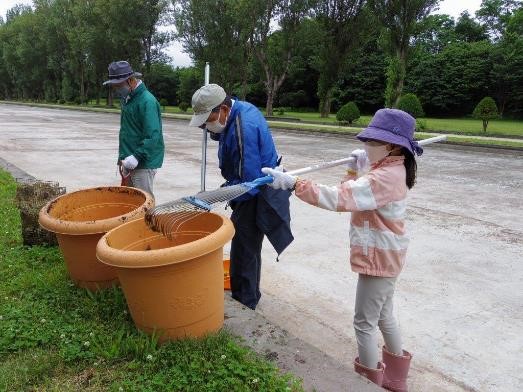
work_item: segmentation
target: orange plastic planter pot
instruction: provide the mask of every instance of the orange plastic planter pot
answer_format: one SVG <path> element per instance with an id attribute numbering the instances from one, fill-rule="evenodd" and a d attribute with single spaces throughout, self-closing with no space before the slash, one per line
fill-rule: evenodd
<path id="1" fill-rule="evenodd" d="M 225 259 L 226 260 L 223 260 L 224 280 L 224 289 L 227 290 L 231 290 L 230 277 L 230 261 L 229 259 Z"/>
<path id="2" fill-rule="evenodd" d="M 117 269 L 118 277 L 126 298 L 131 315 L 137 327 L 148 333 L 156 333 L 161 341 L 189 337 L 199 337 L 218 330 L 223 326 L 224 317 L 223 270 L 223 247 L 234 235 L 233 223 L 226 217 L 213 213 L 197 214 L 180 224 L 170 239 L 149 229 L 142 218 L 122 225 L 108 232 L 99 242 L 97 248 L 97 256 L 100 261 Z"/>
<path id="3" fill-rule="evenodd" d="M 79 286 L 94 291 L 112 286 L 118 283 L 117 275 L 115 269 L 99 262 L 96 257 L 96 246 L 100 238 L 107 232 L 125 222 L 138 218 L 143 217 L 146 211 L 154 206 L 154 200 L 149 194 L 136 188 L 124 187 L 99 187 L 81 190 L 63 195 L 51 201 L 40 210 L 39 217 L 39 223 L 43 228 L 56 233 L 60 249 L 64 257 L 70 277 Z"/>

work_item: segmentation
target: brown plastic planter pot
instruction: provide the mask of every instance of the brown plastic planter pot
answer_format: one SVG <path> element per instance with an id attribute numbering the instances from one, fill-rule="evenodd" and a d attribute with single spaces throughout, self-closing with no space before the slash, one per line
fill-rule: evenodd
<path id="1" fill-rule="evenodd" d="M 199 337 L 218 330 L 223 326 L 224 317 L 223 278 L 223 246 L 234 236 L 234 226 L 228 218 L 213 213 L 195 214 L 193 218 L 180 225 L 170 239 L 149 229 L 142 218 L 122 225 L 108 232 L 99 242 L 97 248 L 97 257 L 101 262 L 117 268 L 119 280 L 127 301 L 132 318 L 139 329 L 148 333 L 156 333 L 161 341 L 189 337 Z"/>
<path id="2" fill-rule="evenodd" d="M 138 189 L 127 187 L 100 187 L 81 190 L 63 195 L 51 201 L 40 210 L 39 217 L 39 222 L 42 227 L 52 232 L 56 233 L 60 249 L 64 257 L 71 279 L 79 286 L 94 291 L 112 286 L 118 283 L 116 270 L 99 262 L 96 257 L 96 246 L 100 238 L 107 232 L 123 223 L 143 216 L 147 210 L 154 206 L 154 201 L 149 194 Z"/>
<path id="3" fill-rule="evenodd" d="M 229 259 L 225 259 L 224 261 L 223 259 L 224 280 L 224 290 L 231 290 L 230 279 L 230 261 Z"/>

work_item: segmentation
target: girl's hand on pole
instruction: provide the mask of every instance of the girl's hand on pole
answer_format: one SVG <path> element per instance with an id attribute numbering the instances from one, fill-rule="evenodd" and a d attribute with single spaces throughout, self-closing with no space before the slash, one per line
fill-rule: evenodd
<path id="1" fill-rule="evenodd" d="M 274 178 L 273 182 L 268 185 L 275 189 L 290 190 L 294 190 L 296 182 L 298 177 L 288 174 L 282 171 L 282 169 L 278 167 L 274 169 L 266 167 L 261 169 L 263 173 L 271 176 Z"/>
<path id="2" fill-rule="evenodd" d="M 351 152 L 351 156 L 355 158 L 354 160 L 350 161 L 347 165 L 347 175 L 355 175 L 360 176 L 368 172 L 370 165 L 366 152 L 362 149 L 357 149 Z"/>

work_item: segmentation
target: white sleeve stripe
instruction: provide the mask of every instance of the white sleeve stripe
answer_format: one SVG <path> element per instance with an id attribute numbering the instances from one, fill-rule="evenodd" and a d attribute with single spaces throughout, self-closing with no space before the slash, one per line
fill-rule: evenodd
<path id="1" fill-rule="evenodd" d="M 371 247 L 383 250 L 388 250 L 401 251 L 407 249 L 409 238 L 405 235 L 398 235 L 388 231 L 384 232 L 373 230 L 367 230 L 364 228 L 358 227 L 351 225 L 350 230 L 351 245 L 361 246 L 363 248 Z"/>
<path id="2" fill-rule="evenodd" d="M 319 191 L 319 195 L 318 206 L 328 210 L 337 211 L 338 201 L 338 187 L 330 187 L 323 185 L 318 185 Z"/>
<path id="3" fill-rule="evenodd" d="M 352 190 L 352 194 L 357 207 L 359 211 L 376 210 L 377 206 L 370 184 L 367 178 L 361 176 L 358 180 L 354 181 L 350 181 L 350 186 Z"/>
<path id="4" fill-rule="evenodd" d="M 405 215 L 406 209 L 406 200 L 405 199 L 398 201 L 392 202 L 378 209 L 377 208 L 377 212 L 383 217 L 387 219 L 394 220 L 403 219 Z"/>

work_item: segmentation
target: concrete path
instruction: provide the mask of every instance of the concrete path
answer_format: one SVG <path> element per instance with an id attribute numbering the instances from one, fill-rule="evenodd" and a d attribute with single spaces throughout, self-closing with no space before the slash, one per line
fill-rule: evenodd
<path id="1" fill-rule="evenodd" d="M 523 323 L 523 216 L 521 200 L 523 185 L 523 157 L 520 152 L 477 150 L 431 145 L 418 162 L 419 178 L 409 197 L 408 222 L 411 239 L 407 265 L 397 284 L 396 312 L 403 331 L 405 348 L 414 354 L 410 383 L 412 391 L 518 391 L 522 383 Z M 293 198 L 291 204 L 295 241 L 276 263 L 271 244 L 265 243 L 263 251 L 262 298 L 257 311 L 268 320 L 323 351 L 349 367 L 356 353 L 352 323 L 356 276 L 350 270 L 348 262 L 348 214 L 329 212 L 315 208 Z M 79 188 L 118 183 L 115 164 L 119 115 L 103 114 L 0 105 L 0 156 L 38 178 L 57 181 L 71 191 Z M 198 192 L 200 185 L 201 132 L 188 127 L 187 122 L 166 120 L 164 126 L 166 162 L 158 174 L 155 192 L 159 203 Z M 275 131 L 274 136 L 285 165 L 290 169 L 345 156 L 360 144 L 352 138 L 337 136 L 323 136 Z M 209 141 L 207 188 L 217 187 L 222 181 L 216 166 L 215 142 Z M 334 168 L 309 176 L 324 183 L 336 184 L 341 176 L 343 168 Z"/>

